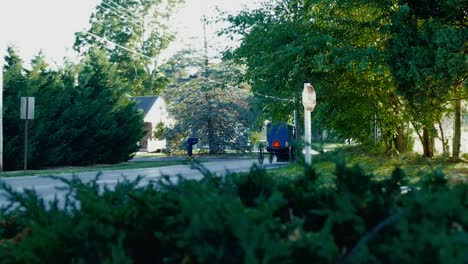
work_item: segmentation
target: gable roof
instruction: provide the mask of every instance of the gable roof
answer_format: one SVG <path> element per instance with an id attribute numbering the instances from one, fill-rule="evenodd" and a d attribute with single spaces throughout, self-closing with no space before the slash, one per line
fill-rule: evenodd
<path id="1" fill-rule="evenodd" d="M 158 98 L 158 96 L 137 96 L 132 98 L 136 99 L 135 100 L 137 109 L 142 109 L 144 114 L 144 116 L 146 116 Z"/>

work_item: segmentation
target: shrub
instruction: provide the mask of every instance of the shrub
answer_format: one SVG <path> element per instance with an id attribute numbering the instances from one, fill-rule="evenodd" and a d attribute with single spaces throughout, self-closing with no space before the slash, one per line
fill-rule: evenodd
<path id="1" fill-rule="evenodd" d="M 407 184 L 405 172 L 397 168 L 388 179 L 377 181 L 357 166 L 349 167 L 342 156 L 335 159 L 337 169 L 332 184 L 320 184 L 320 176 L 314 168 L 307 167 L 301 177 L 270 177 L 262 168 L 254 167 L 250 173 L 217 177 L 202 169 L 205 175 L 201 181 L 178 178 L 175 182 L 166 177 L 157 182 L 141 185 L 141 179 L 121 181 L 112 189 L 98 185 L 99 174 L 92 182 L 83 182 L 79 179 L 63 180 L 67 185 L 65 198 L 47 204 L 33 191 L 18 192 L 5 185 L 1 186 L 9 196 L 11 204 L 3 209 L 0 215 L 0 263 L 311 263 L 366 263 L 371 262 L 394 263 L 398 262 L 425 263 L 429 262 L 452 263 L 466 263 L 468 256 L 466 249 L 468 245 L 468 189 L 466 183 L 450 187 L 440 171 L 431 172 L 422 181 L 402 192 L 401 187 Z"/>

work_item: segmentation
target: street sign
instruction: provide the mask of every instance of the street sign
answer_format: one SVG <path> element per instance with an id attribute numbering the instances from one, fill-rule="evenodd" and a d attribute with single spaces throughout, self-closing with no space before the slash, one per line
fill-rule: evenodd
<path id="1" fill-rule="evenodd" d="M 310 112 L 312 112 L 314 109 L 316 105 L 316 93 L 313 87 L 310 83 L 305 83 L 304 85 L 304 89 L 302 95 L 302 101 L 305 111 Z"/>
<path id="2" fill-rule="evenodd" d="M 24 147 L 24 171 L 28 170 L 27 169 L 28 146 L 28 120 L 30 120 L 34 119 L 34 108 L 35 98 L 33 97 L 21 97 L 20 112 L 20 118 L 24 120 L 25 120 L 25 124 Z"/>
<path id="3" fill-rule="evenodd" d="M 307 165 L 311 166 L 311 139 L 312 141 L 311 132 L 311 113 L 314 109 L 316 105 L 316 93 L 313 87 L 310 83 L 304 83 L 304 87 L 302 95 L 302 101 L 304 108 L 304 126 L 305 156 L 305 161 Z"/>
<path id="4" fill-rule="evenodd" d="M 35 97 L 21 97 L 21 103 L 20 110 L 21 108 L 20 118 L 22 119 L 26 119 L 30 120 L 34 119 L 34 111 L 35 101 Z"/>

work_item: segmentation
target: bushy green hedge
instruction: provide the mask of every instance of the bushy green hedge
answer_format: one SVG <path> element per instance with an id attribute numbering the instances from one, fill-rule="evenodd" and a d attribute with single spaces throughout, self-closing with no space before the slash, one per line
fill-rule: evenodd
<path id="1" fill-rule="evenodd" d="M 324 181 L 314 168 L 306 168 L 302 177 L 270 177 L 265 170 L 254 166 L 249 174 L 233 174 L 222 178 L 216 177 L 207 172 L 201 181 L 180 179 L 172 182 L 169 177 L 142 187 L 140 180 L 121 182 L 112 190 L 101 187 L 94 181 L 86 183 L 76 179 L 66 181 L 68 192 L 65 201 L 51 203 L 47 205 L 32 192 L 18 193 L 3 185 L 14 204 L 2 211 L 0 222 L 0 263 L 250 263 L 468 263 L 468 185 L 448 186 L 442 174 L 436 171 L 430 174 L 422 181 L 405 192 L 400 191 L 407 178 L 404 172 L 398 168 L 387 180 L 377 181 L 357 167 L 347 167 L 343 159 L 337 159 L 335 179 Z"/>
<path id="2" fill-rule="evenodd" d="M 105 52 L 93 47 L 79 65 L 70 65 L 58 70 L 48 69 L 44 57 L 38 56 L 32 61 L 31 70 L 26 71 L 19 56 L 14 49 L 9 48 L 4 69 L 4 144 L 4 171 L 23 169 L 24 140 L 25 128 L 24 120 L 20 120 L 20 98 L 26 96 L 35 96 L 35 118 L 28 123 L 28 169 L 36 169 L 51 166 L 87 165 L 105 163 L 117 163 L 129 160 L 138 149 L 137 143 L 144 135 L 142 114 L 128 95 L 129 87 L 122 80 L 115 64 L 110 62 Z"/>

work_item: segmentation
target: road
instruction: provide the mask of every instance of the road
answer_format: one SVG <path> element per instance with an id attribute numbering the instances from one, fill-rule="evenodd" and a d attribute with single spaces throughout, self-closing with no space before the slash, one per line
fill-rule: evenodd
<path id="1" fill-rule="evenodd" d="M 105 185 L 111 188 L 116 185 L 119 181 L 126 179 L 132 180 L 139 176 L 144 176 L 142 184 L 146 184 L 152 181 L 156 180 L 164 175 L 169 176 L 175 180 L 180 176 L 187 179 L 201 179 L 202 173 L 197 169 L 190 165 L 176 165 L 166 167 L 120 170 L 103 171 L 98 181 L 99 184 L 103 186 Z M 22 191 L 25 189 L 33 189 L 46 201 L 52 201 L 56 196 L 60 201 L 64 196 L 65 192 L 57 189 L 66 185 L 59 180 L 54 179 L 44 176 L 23 176 L 21 177 L 13 177 L 0 179 L 1 182 L 4 182 L 16 190 Z M 211 172 L 219 176 L 223 176 L 228 172 L 246 172 L 250 170 L 253 165 L 259 163 L 254 159 L 226 159 L 224 160 L 216 160 L 205 162 L 202 165 Z M 85 182 L 95 179 L 97 172 L 85 172 L 74 174 L 64 174 L 58 175 L 62 178 L 71 179 L 74 175 Z M 288 163 L 281 163 L 265 164 L 264 162 L 263 167 L 267 169 L 275 169 Z M 7 200 L 4 191 L 0 191 L 0 206 L 7 204 Z"/>

